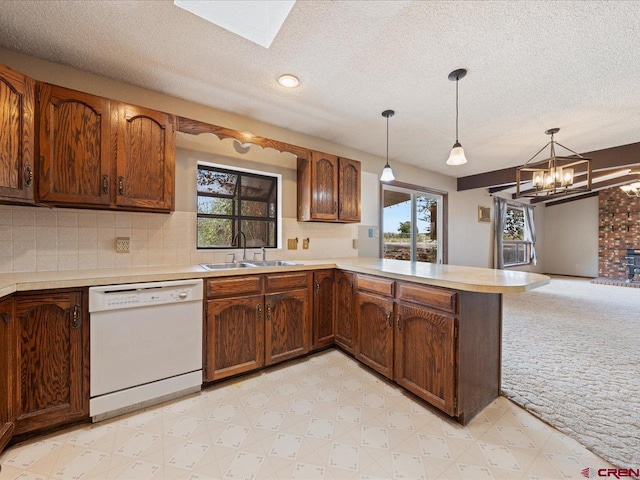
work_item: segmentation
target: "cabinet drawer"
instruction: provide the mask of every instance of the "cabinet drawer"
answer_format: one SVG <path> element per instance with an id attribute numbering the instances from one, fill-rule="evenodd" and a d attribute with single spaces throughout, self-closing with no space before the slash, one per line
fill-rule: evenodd
<path id="1" fill-rule="evenodd" d="M 377 293 L 381 295 L 392 297 L 394 294 L 394 280 L 366 275 L 357 275 L 357 289 Z"/>
<path id="2" fill-rule="evenodd" d="M 243 276 L 215 279 L 209 279 L 207 282 L 207 297 L 209 298 L 227 296 L 233 296 L 239 294 L 245 294 L 262 293 L 263 279 L 262 275 L 248 275 Z"/>
<path id="3" fill-rule="evenodd" d="M 298 272 L 294 273 L 271 274 L 266 275 L 266 291 L 273 292 L 291 289 L 308 287 L 309 283 L 309 272 Z"/>
<path id="4" fill-rule="evenodd" d="M 457 293 L 453 291 L 420 285 L 412 283 L 397 282 L 397 300 L 410 302 L 430 307 L 450 313 L 457 313 Z"/>

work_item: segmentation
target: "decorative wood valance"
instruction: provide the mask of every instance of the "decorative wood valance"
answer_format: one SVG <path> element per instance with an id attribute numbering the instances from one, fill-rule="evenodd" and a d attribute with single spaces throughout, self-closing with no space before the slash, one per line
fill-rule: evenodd
<path id="1" fill-rule="evenodd" d="M 265 148 L 271 148 L 281 152 L 293 153 L 297 158 L 308 159 L 310 155 L 310 150 L 305 148 L 283 142 L 263 137 L 257 136 L 247 132 L 243 132 L 183 117 L 177 117 L 177 131 L 193 135 L 198 135 L 204 133 L 210 133 L 218 137 L 219 139 L 232 138 L 242 143 L 250 143 Z"/>

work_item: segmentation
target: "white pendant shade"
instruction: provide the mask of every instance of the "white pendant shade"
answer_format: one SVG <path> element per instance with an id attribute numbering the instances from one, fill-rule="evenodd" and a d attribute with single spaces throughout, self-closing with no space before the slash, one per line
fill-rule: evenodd
<path id="1" fill-rule="evenodd" d="M 465 156 L 464 151 L 462 147 L 459 143 L 455 143 L 451 151 L 450 155 L 446 162 L 447 165 L 462 165 L 467 163 L 467 160 Z"/>
<path id="2" fill-rule="evenodd" d="M 380 177 L 380 181 L 384 182 L 393 181 L 395 178 L 392 171 L 391 167 L 387 164 L 383 169 L 383 170 Z"/>

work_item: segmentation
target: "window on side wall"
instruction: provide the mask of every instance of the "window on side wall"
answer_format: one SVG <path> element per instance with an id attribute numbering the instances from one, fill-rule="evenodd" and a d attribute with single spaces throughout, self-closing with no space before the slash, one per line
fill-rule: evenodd
<path id="1" fill-rule="evenodd" d="M 504 266 L 526 265 L 530 263 L 530 256 L 531 242 L 525 241 L 525 224 L 524 211 L 521 207 L 513 206 L 507 206 L 505 224 L 503 232 L 503 242 L 502 253 L 504 261 Z"/>
<path id="2" fill-rule="evenodd" d="M 280 241 L 280 216 L 281 176 L 265 172 L 237 169 L 208 164 L 198 164 L 197 175 L 197 249 L 226 249 L 242 246 L 242 242 L 232 242 L 240 230 L 246 237 L 246 248 L 278 248 Z"/>

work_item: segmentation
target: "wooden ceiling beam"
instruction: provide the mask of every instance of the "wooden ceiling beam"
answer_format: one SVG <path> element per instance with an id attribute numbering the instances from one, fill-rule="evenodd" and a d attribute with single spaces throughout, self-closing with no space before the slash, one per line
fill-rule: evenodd
<path id="1" fill-rule="evenodd" d="M 573 196 L 566 198 L 564 198 L 553 201 L 551 201 L 544 203 L 545 208 L 562 204 L 574 201 L 598 196 L 600 192 L 596 191 L 591 191 L 580 195 Z"/>
<path id="2" fill-rule="evenodd" d="M 630 167 L 640 163 L 640 142 L 589 152 L 582 154 L 584 157 L 592 159 L 591 166 L 593 171 L 605 170 L 620 167 Z M 513 184 L 516 177 L 516 171 L 518 167 L 513 167 L 457 178 L 457 190 L 459 191 L 471 189 L 501 186 L 507 184 Z M 580 173 L 577 169 L 576 173 Z"/>

